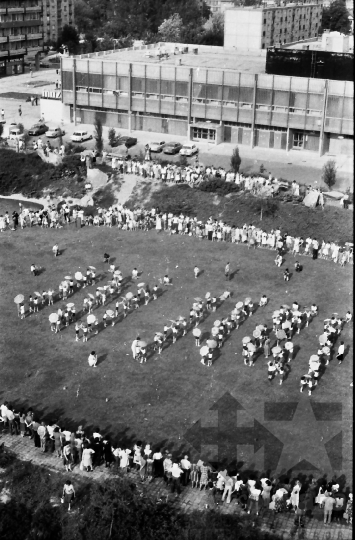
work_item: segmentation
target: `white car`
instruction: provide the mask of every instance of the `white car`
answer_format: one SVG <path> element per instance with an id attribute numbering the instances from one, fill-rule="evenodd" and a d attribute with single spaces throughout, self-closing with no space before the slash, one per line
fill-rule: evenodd
<path id="1" fill-rule="evenodd" d="M 8 138 L 11 140 L 19 140 L 24 138 L 24 134 L 22 133 L 21 132 L 20 128 L 16 127 L 11 129 L 10 129 Z"/>
<path id="2" fill-rule="evenodd" d="M 71 137 L 71 141 L 74 142 L 83 142 L 87 140 L 91 140 L 93 138 L 91 134 L 90 134 L 85 130 L 76 130 Z"/>
<path id="3" fill-rule="evenodd" d="M 162 152 L 163 148 L 165 144 L 165 141 L 161 141 L 159 142 L 153 142 L 149 144 L 149 147 L 152 152 Z"/>
<path id="4" fill-rule="evenodd" d="M 65 133 L 65 132 L 58 127 L 49 127 L 49 128 L 45 133 L 46 137 L 51 138 L 56 138 L 66 134 Z"/>
<path id="5" fill-rule="evenodd" d="M 179 155 L 191 156 L 197 153 L 198 153 L 198 149 L 195 144 L 191 143 L 185 143 L 182 147 L 179 153 L 181 154 Z"/>

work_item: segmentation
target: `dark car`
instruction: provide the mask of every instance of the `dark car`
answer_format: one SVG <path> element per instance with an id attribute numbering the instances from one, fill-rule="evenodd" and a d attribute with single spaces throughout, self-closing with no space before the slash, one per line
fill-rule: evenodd
<path id="1" fill-rule="evenodd" d="M 43 134 L 48 130 L 48 127 L 44 124 L 35 124 L 28 130 L 28 134 L 31 136 L 35 136 Z"/>
<path id="2" fill-rule="evenodd" d="M 128 136 L 123 136 L 119 138 L 118 143 L 120 145 L 124 145 L 128 148 L 135 146 L 137 143 L 137 138 L 132 137 Z"/>
<path id="3" fill-rule="evenodd" d="M 166 154 L 175 154 L 179 153 L 179 152 L 182 147 L 183 146 L 179 143 L 173 142 L 169 143 L 167 143 L 164 147 L 163 152 Z"/>

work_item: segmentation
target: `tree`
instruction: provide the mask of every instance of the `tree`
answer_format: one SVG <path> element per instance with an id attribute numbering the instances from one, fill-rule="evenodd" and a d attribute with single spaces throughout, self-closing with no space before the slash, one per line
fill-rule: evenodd
<path id="1" fill-rule="evenodd" d="M 324 165 L 322 169 L 322 179 L 324 182 L 328 187 L 330 189 L 335 185 L 336 181 L 336 162 L 333 160 L 328 160 Z"/>
<path id="2" fill-rule="evenodd" d="M 115 129 L 113 127 L 109 129 L 108 136 L 109 144 L 112 148 L 113 147 L 117 145 L 117 140 L 119 137 L 119 135 L 116 135 Z"/>
<path id="3" fill-rule="evenodd" d="M 20 134 L 23 134 L 24 132 L 24 125 L 22 123 L 18 123 L 17 126 L 20 132 Z"/>
<path id="4" fill-rule="evenodd" d="M 0 137 L 1 139 L 4 129 L 3 125 L 1 122 L 0 124 Z"/>
<path id="5" fill-rule="evenodd" d="M 161 41 L 168 42 L 180 42 L 181 35 L 183 26 L 183 22 L 179 14 L 175 13 L 168 19 L 165 19 L 158 29 L 158 34 Z"/>
<path id="6" fill-rule="evenodd" d="M 61 33 L 58 39 L 57 46 L 58 50 L 62 45 L 66 45 L 68 48 L 70 53 L 74 54 L 78 51 L 79 47 L 79 36 L 78 32 L 75 27 L 68 25 L 64 25 Z"/>
<path id="7" fill-rule="evenodd" d="M 102 122 L 98 114 L 96 114 L 94 123 L 95 133 L 94 137 L 96 142 L 95 147 L 98 153 L 101 154 L 103 149 L 103 129 Z"/>
<path id="8" fill-rule="evenodd" d="M 346 4 L 344 0 L 336 0 L 331 3 L 329 7 L 324 7 L 322 15 L 322 30 L 338 31 L 345 34 L 349 33 L 351 25 L 349 19 L 349 12 L 346 7 Z"/>
<path id="9" fill-rule="evenodd" d="M 26 151 L 31 138 L 26 129 L 23 133 L 23 135 L 22 139 L 24 143 L 25 152 Z"/>
<path id="10" fill-rule="evenodd" d="M 232 154 L 230 163 L 232 170 L 236 173 L 238 173 L 240 168 L 241 162 L 242 161 L 239 152 L 239 150 L 238 146 L 233 150 L 233 154 Z"/>
<path id="11" fill-rule="evenodd" d="M 204 23 L 203 28 L 204 31 L 201 37 L 200 44 L 223 46 L 224 38 L 224 14 L 220 12 L 217 12 L 212 14 L 208 20 Z"/>
<path id="12" fill-rule="evenodd" d="M 279 208 L 279 203 L 275 200 L 271 198 L 258 198 L 253 200 L 251 206 L 252 210 L 256 212 L 260 212 L 260 222 L 263 218 L 263 215 L 268 216 L 274 216 Z"/>

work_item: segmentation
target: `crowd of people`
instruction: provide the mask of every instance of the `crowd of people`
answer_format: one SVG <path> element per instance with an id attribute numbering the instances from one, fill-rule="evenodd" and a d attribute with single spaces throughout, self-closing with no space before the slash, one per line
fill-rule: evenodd
<path id="1" fill-rule="evenodd" d="M 177 496 L 181 493 L 181 488 L 187 486 L 208 492 L 208 506 L 214 507 L 223 503 L 230 504 L 233 498 L 245 512 L 258 514 L 270 510 L 276 513 L 290 510 L 295 512 L 298 523 L 302 525 L 307 509 L 311 515 L 315 503 L 324 509 L 324 523 L 330 523 L 333 511 L 335 521 L 345 518 L 348 523 L 352 523 L 352 506 L 353 498 L 351 493 L 347 496 L 339 492 L 339 485 L 335 479 L 328 482 L 323 478 L 318 481 L 314 478 L 289 480 L 286 476 L 274 477 L 265 476 L 258 478 L 256 474 L 244 473 L 237 473 L 224 467 L 214 468 L 202 459 L 192 461 L 187 453 L 177 458 L 167 449 L 153 446 L 151 442 L 138 441 L 132 446 L 117 445 L 98 431 L 94 431 L 90 436 L 80 425 L 76 430 L 70 430 L 53 422 L 40 421 L 32 409 L 18 410 L 5 400 L 0 407 L 2 429 L 8 429 L 11 434 L 32 439 L 35 446 L 43 452 L 51 453 L 63 461 L 63 466 L 68 473 L 78 466 L 83 471 L 90 472 L 103 465 L 107 468 L 116 467 L 124 474 L 135 470 L 141 483 L 151 483 L 156 478 L 163 478 L 168 489 Z M 63 501 L 70 505 L 75 494 L 72 482 L 68 479 L 63 490 Z"/>
<path id="2" fill-rule="evenodd" d="M 84 214 L 84 210 L 76 208 L 71 209 L 67 203 L 63 202 L 59 209 L 54 205 L 49 204 L 47 209 L 32 211 L 20 205 L 19 212 L 14 211 L 11 218 L 7 211 L 4 216 L 0 216 L 0 232 L 8 229 L 15 230 L 20 226 L 21 228 L 37 226 L 44 228 L 56 228 L 61 227 L 70 222 L 74 222 L 79 227 L 86 225 L 116 227 L 122 230 L 134 231 L 138 229 L 146 231 L 155 228 L 158 232 L 165 231 L 171 234 L 187 235 L 218 242 L 229 242 L 246 245 L 250 248 L 263 248 L 277 251 L 278 257 L 275 263 L 279 266 L 283 265 L 285 253 L 289 253 L 295 256 L 311 256 L 314 260 L 319 258 L 332 261 L 342 266 L 353 262 L 353 244 L 349 242 L 342 244 L 317 239 L 311 236 L 306 238 L 292 236 L 287 232 L 277 228 L 268 232 L 260 227 L 245 224 L 237 226 L 231 226 L 224 222 L 211 217 L 204 223 L 196 218 L 164 212 L 154 208 L 150 210 L 139 209 L 131 210 L 119 204 L 108 209 L 98 208 L 95 216 Z"/>

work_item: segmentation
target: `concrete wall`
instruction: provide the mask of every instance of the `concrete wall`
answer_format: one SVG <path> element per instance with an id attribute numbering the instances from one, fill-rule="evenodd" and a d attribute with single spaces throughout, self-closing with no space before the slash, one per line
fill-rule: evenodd
<path id="1" fill-rule="evenodd" d="M 224 48 L 228 49 L 261 50 L 263 14 L 261 10 L 253 10 L 241 9 L 239 10 L 225 10 L 224 44 Z"/>
<path id="2" fill-rule="evenodd" d="M 353 156 L 354 154 L 354 139 L 339 139 L 337 135 L 330 134 L 329 142 L 329 146 L 328 153 L 331 154 L 340 155 L 338 154 Z"/>
<path id="3" fill-rule="evenodd" d="M 54 99 L 49 99 L 41 98 L 40 103 L 41 117 L 44 117 L 45 122 L 51 122 L 59 125 L 62 119 L 65 120 L 70 120 L 70 116 L 68 117 L 70 113 L 69 107 L 66 107 L 60 100 Z"/>

